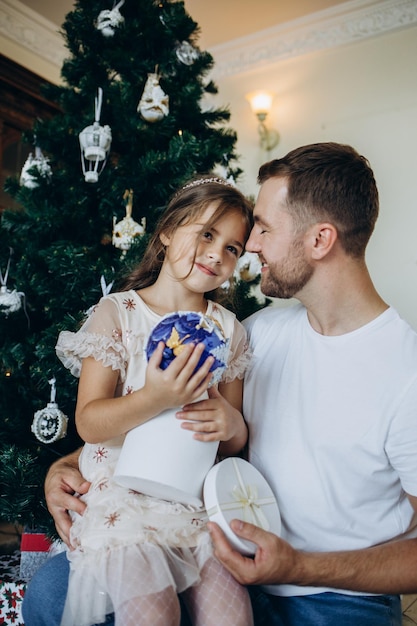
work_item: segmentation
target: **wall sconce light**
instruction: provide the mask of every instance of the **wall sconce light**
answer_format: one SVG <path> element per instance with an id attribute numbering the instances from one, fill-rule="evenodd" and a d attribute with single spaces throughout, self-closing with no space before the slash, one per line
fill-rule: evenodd
<path id="1" fill-rule="evenodd" d="M 260 140 L 260 144 L 263 150 L 271 151 L 279 142 L 279 133 L 274 129 L 267 128 L 265 121 L 269 112 L 270 112 L 274 95 L 272 92 L 264 91 L 257 91 L 246 94 L 246 97 L 251 107 L 259 122 L 258 129 Z"/>

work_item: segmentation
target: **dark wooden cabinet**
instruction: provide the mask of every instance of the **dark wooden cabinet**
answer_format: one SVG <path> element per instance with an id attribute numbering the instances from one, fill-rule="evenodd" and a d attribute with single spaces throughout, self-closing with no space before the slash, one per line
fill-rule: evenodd
<path id="1" fill-rule="evenodd" d="M 41 92 L 41 85 L 48 82 L 44 79 L 0 54 L 0 210 L 15 206 L 12 198 L 5 193 L 3 188 L 5 179 L 9 176 L 19 174 L 30 151 L 34 151 L 34 147 L 22 142 L 22 132 L 32 128 L 35 118 L 47 119 L 59 112 L 59 107 L 45 98 Z"/>

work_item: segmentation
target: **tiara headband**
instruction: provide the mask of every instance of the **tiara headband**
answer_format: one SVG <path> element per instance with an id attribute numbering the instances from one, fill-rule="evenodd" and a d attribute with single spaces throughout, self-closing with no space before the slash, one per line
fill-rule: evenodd
<path id="1" fill-rule="evenodd" d="M 223 179 L 219 177 L 211 177 L 209 178 L 201 178 L 193 181 L 187 184 L 181 188 L 181 191 L 192 188 L 197 187 L 209 183 L 215 183 L 229 187 L 234 188 L 234 185 Z"/>

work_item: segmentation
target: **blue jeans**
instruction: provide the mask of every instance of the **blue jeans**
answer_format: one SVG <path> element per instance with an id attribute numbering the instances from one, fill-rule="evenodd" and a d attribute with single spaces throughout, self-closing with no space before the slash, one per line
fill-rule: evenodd
<path id="1" fill-rule="evenodd" d="M 22 614 L 25 626 L 60 626 L 63 611 L 67 592 L 69 573 L 69 563 L 64 552 L 47 560 L 43 566 L 35 573 L 26 590 L 22 606 Z M 181 626 L 191 626 L 185 609 L 181 606 Z M 114 615 L 108 615 L 105 624 L 109 626 L 114 626 Z"/>
<path id="2" fill-rule="evenodd" d="M 330 592 L 311 595 L 286 597 L 273 596 L 265 593 L 257 587 L 253 587 L 248 589 L 251 596 L 255 626 L 400 626 L 402 622 L 402 615 L 400 597 L 396 595 L 358 596 Z"/>

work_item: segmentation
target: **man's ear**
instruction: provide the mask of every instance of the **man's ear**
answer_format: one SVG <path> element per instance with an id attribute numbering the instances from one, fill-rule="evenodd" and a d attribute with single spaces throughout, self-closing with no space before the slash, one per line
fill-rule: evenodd
<path id="1" fill-rule="evenodd" d="M 325 257 L 333 248 L 338 238 L 337 228 L 332 223 L 319 223 L 314 226 L 312 231 L 313 243 L 311 251 L 312 257 L 315 260 L 319 260 Z"/>
<path id="2" fill-rule="evenodd" d="M 164 246 L 168 246 L 170 242 L 170 238 L 163 232 L 159 235 L 160 240 Z"/>

